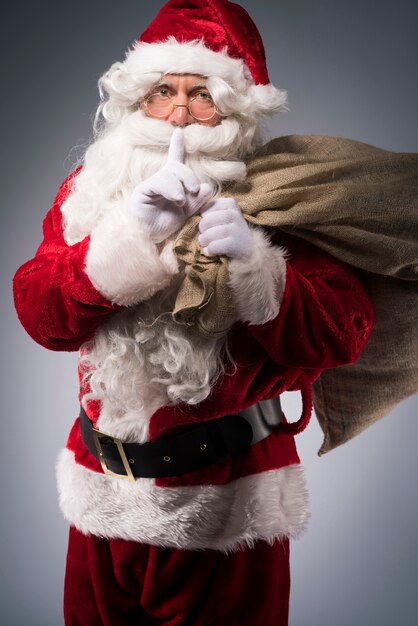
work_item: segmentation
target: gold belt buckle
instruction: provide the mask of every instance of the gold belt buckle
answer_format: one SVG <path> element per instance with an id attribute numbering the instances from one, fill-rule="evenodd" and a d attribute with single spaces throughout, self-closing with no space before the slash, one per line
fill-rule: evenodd
<path id="1" fill-rule="evenodd" d="M 135 482 L 135 477 L 133 474 L 121 440 L 113 436 L 100 431 L 92 427 L 93 436 L 100 462 L 103 470 L 105 474 L 114 477 L 129 481 L 130 482 Z M 123 463 L 124 468 L 126 472 L 126 475 L 113 472 L 108 467 L 103 453 L 101 439 L 105 439 L 103 438 L 111 439 L 114 444 L 116 444 L 119 454 Z"/>

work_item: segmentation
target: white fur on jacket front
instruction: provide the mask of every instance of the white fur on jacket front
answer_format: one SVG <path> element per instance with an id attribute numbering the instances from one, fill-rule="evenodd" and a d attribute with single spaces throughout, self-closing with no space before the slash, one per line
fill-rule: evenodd
<path id="1" fill-rule="evenodd" d="M 274 319 L 278 314 L 284 291 L 286 278 L 286 251 L 282 248 L 273 245 L 263 231 L 259 229 L 252 229 L 254 246 L 251 257 L 246 261 L 234 259 L 229 262 L 229 281 L 234 293 L 235 300 L 240 320 L 252 324 L 263 324 Z"/>
<path id="2" fill-rule="evenodd" d="M 91 533 L 99 537 L 118 538 L 171 548 L 188 549 L 214 549 L 226 552 L 253 546 L 255 541 L 261 539 L 269 542 L 286 537 L 295 538 L 301 535 L 306 525 L 308 514 L 307 493 L 303 468 L 299 465 L 292 465 L 238 479 L 224 485 L 212 485 L 177 487 L 156 487 L 154 479 L 139 479 L 132 483 L 94 472 L 76 463 L 72 452 L 66 449 L 61 452 L 57 466 L 57 472 L 60 506 L 66 519 L 85 534 Z"/>
<path id="3" fill-rule="evenodd" d="M 103 215 L 100 221 L 93 229 L 90 236 L 90 244 L 86 259 L 85 271 L 93 284 L 98 291 L 113 303 L 124 306 L 129 306 L 148 299 L 159 291 L 168 286 L 173 275 L 178 272 L 178 266 L 172 250 L 172 242 L 167 244 L 160 255 L 157 247 L 150 239 L 148 235 L 142 232 L 134 215 L 122 204 Z"/>

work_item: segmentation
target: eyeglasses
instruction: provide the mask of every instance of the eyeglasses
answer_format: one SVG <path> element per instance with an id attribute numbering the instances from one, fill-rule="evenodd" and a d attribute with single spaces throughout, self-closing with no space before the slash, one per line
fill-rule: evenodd
<path id="1" fill-rule="evenodd" d="M 167 89 L 163 88 L 149 95 L 143 100 L 142 105 L 151 116 L 159 118 L 165 118 L 170 116 L 176 107 L 182 107 L 186 108 L 191 117 L 198 121 L 209 121 L 217 114 L 222 117 L 208 91 L 200 91 L 189 100 L 188 104 L 174 104 L 175 95 L 171 93 Z"/>

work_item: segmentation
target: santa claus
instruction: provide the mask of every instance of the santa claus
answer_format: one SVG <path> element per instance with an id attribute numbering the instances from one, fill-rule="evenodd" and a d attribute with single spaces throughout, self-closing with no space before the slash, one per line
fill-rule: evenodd
<path id="1" fill-rule="evenodd" d="M 80 412 L 56 467 L 61 508 L 70 525 L 65 592 L 65 623 L 69 626 L 152 624 L 207 626 L 286 625 L 288 618 L 289 580 L 289 539 L 301 534 L 307 519 L 306 487 L 293 436 L 306 424 L 311 408 L 309 386 L 325 368 L 355 361 L 366 342 L 372 325 L 372 306 L 352 270 L 309 244 L 276 230 L 250 227 L 234 197 L 219 197 L 227 182 L 246 180 L 246 160 L 266 141 L 263 119 L 286 108 L 286 94 L 269 83 L 261 37 L 244 8 L 222 0 L 170 0 L 120 63 L 114 63 L 98 82 L 102 100 L 95 120 L 95 139 L 86 152 L 82 165 L 65 180 L 44 223 L 44 239 L 34 258 L 18 269 L 14 282 L 16 307 L 22 323 L 36 342 L 52 350 L 79 350 Z M 173 306 L 187 269 L 172 250 L 179 231 L 192 216 L 200 215 L 198 245 L 204 258 L 226 257 L 237 320 L 226 335 L 209 336 L 191 323 L 183 324 L 173 316 Z M 304 416 L 295 428 L 286 422 L 276 398 L 287 389 L 301 389 L 305 400 Z"/>

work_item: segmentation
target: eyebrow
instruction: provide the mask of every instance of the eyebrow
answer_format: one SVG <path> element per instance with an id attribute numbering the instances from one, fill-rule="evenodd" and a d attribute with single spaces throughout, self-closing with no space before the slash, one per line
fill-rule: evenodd
<path id="1" fill-rule="evenodd" d="M 163 81 L 161 80 L 154 85 L 154 89 L 162 86 L 167 87 L 174 89 L 173 83 L 169 81 L 165 80 Z M 189 88 L 188 93 L 189 93 L 198 88 L 205 88 L 208 92 L 209 90 L 205 83 L 195 83 Z"/>

